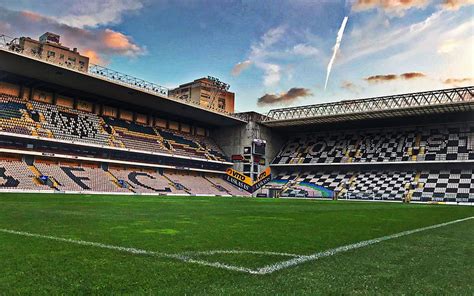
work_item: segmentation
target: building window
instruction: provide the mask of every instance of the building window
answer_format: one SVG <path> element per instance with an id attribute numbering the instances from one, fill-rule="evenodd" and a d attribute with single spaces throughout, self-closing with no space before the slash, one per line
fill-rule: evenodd
<path id="1" fill-rule="evenodd" d="M 219 98 L 218 101 L 218 108 L 221 109 L 225 109 L 225 104 L 226 106 L 225 102 L 225 98 Z"/>
<path id="2" fill-rule="evenodd" d="M 200 99 L 202 100 L 200 100 L 200 105 L 204 107 L 208 107 L 209 106 L 209 102 L 205 100 Z"/>
<path id="3" fill-rule="evenodd" d="M 59 56 L 60 59 L 64 59 L 64 54 L 60 54 L 60 58 Z"/>
<path id="4" fill-rule="evenodd" d="M 47 52 L 47 56 L 48 58 L 53 57 L 54 59 L 55 55 L 55 52 L 53 51 L 49 51 Z"/>

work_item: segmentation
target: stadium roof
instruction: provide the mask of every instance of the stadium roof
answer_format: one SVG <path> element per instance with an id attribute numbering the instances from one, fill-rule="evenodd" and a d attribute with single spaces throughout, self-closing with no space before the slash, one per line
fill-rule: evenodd
<path id="1" fill-rule="evenodd" d="M 338 102 L 277 109 L 270 110 L 263 122 L 266 125 L 272 127 L 285 127 L 324 124 L 352 121 L 419 116 L 457 112 L 465 112 L 474 111 L 474 86 L 465 87 L 396 95 L 354 100 L 347 100 Z"/>
<path id="2" fill-rule="evenodd" d="M 10 51 L 4 47 L 0 48 L 0 71 L 56 85 L 85 93 L 89 93 L 116 101 L 126 103 L 140 107 L 147 110 L 155 111 L 176 119 L 183 118 L 209 125 L 220 126 L 227 126 L 245 123 L 245 121 L 234 116 L 182 101 L 167 97 L 166 92 L 164 94 L 159 91 L 148 89 L 142 86 L 135 86 L 130 83 L 130 76 L 122 77 L 121 81 L 110 75 L 109 69 L 92 67 L 92 72 L 86 73 L 34 57 Z"/>

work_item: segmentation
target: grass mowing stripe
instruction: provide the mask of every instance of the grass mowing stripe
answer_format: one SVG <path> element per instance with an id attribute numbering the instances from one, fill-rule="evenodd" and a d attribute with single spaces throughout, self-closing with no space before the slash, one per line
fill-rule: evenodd
<path id="1" fill-rule="evenodd" d="M 301 264 L 310 261 L 318 260 L 318 259 L 331 256 L 340 253 L 360 248 L 379 243 L 385 241 L 393 239 L 428 230 L 430 230 L 469 220 L 474 219 L 474 216 L 469 217 L 452 221 L 438 224 L 421 228 L 405 231 L 398 233 L 369 240 L 363 241 L 353 244 L 343 246 L 328 250 L 323 252 L 319 252 L 308 256 L 304 256 L 292 259 L 282 262 L 266 266 L 257 270 L 256 273 L 259 274 L 267 274 Z"/>

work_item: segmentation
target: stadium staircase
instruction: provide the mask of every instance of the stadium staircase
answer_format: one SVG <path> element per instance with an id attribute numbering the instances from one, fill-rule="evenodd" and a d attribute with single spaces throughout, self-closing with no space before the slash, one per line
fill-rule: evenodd
<path id="1" fill-rule="evenodd" d="M 41 181 L 40 183 L 39 179 L 41 176 L 42 175 L 37 168 L 33 165 L 28 165 L 28 167 L 32 173 L 36 176 L 34 179 L 34 183 L 38 185 L 41 185 Z"/>
<path id="2" fill-rule="evenodd" d="M 193 194 L 188 188 L 183 185 L 179 183 L 177 183 L 170 179 L 167 175 L 163 174 L 161 175 L 168 181 L 169 185 L 173 187 L 173 188 L 177 190 L 182 190 L 184 191 L 188 194 L 192 195 Z"/>
<path id="3" fill-rule="evenodd" d="M 124 143 L 120 140 L 117 138 L 117 134 L 115 128 L 111 126 L 110 127 L 111 131 L 112 131 L 110 135 L 109 144 L 111 147 L 115 147 L 126 148 Z M 100 118 L 101 123 L 105 124 L 103 118 Z"/>
<path id="4" fill-rule="evenodd" d="M 232 195 L 228 190 L 221 186 L 216 184 L 210 180 L 206 177 L 204 176 L 203 178 L 209 182 L 213 187 L 222 192 L 224 192 L 229 195 Z"/>
<path id="5" fill-rule="evenodd" d="M 348 193 L 350 188 L 353 187 L 357 179 L 357 173 L 354 173 L 351 177 L 348 182 L 348 186 L 345 189 L 345 190 L 344 194 Z"/>
<path id="6" fill-rule="evenodd" d="M 417 172 L 413 180 L 412 185 L 414 186 L 410 186 L 410 187 L 406 196 L 405 202 L 409 203 L 412 200 L 415 190 L 419 188 L 423 188 L 423 185 L 420 181 L 421 172 Z"/>
<path id="7" fill-rule="evenodd" d="M 36 176 L 34 179 L 35 184 L 39 185 L 43 185 L 40 180 L 40 177 L 43 175 L 34 164 L 32 165 L 28 165 L 28 167 L 32 173 Z M 48 176 L 48 178 L 51 182 L 51 185 L 45 184 L 53 189 L 59 191 L 58 186 L 59 184 L 55 178 L 51 176 Z"/>
<path id="8" fill-rule="evenodd" d="M 113 184 L 118 188 L 123 188 L 120 184 L 118 178 L 113 174 L 110 171 L 106 170 L 105 171 L 108 176 L 109 176 L 112 181 Z M 133 193 L 137 193 L 136 192 L 131 184 L 124 180 L 124 181 L 127 185 L 126 189 Z"/>
<path id="9" fill-rule="evenodd" d="M 285 192 L 290 189 L 293 185 L 297 185 L 298 182 L 296 180 L 300 177 L 301 173 L 298 173 L 294 179 L 292 180 L 288 180 L 288 182 L 284 185 L 282 186 L 280 195 L 281 194 Z"/>

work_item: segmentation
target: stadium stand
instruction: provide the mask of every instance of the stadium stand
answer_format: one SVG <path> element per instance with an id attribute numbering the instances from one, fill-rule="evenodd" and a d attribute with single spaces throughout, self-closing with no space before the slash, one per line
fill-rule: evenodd
<path id="1" fill-rule="evenodd" d="M 53 105 L 45 104 L 33 101 L 32 104 L 34 110 L 40 113 L 40 118 L 43 118 L 40 123 L 43 129 L 50 130 L 55 138 L 64 140 L 77 141 L 100 145 L 109 145 L 109 140 L 110 136 L 101 128 L 99 117 L 92 113 L 88 113 L 68 108 Z"/>
<path id="2" fill-rule="evenodd" d="M 389 200 L 434 201 L 472 202 L 474 198 L 474 172 L 471 168 L 466 170 L 440 170 L 404 171 L 388 170 L 345 172 L 330 171 L 330 172 L 313 171 L 290 175 L 284 172 L 277 175 L 268 185 L 275 187 L 279 187 L 283 189 L 282 197 L 290 197 L 295 196 L 315 198 L 333 198 L 336 194 L 339 199 Z M 301 193 L 306 191 L 306 195 Z"/>
<path id="3" fill-rule="evenodd" d="M 174 131 L 167 129 L 160 129 L 159 133 L 171 146 L 173 151 L 175 151 L 179 154 L 186 155 L 192 157 L 202 158 L 214 160 L 227 161 L 224 155 L 215 143 L 208 138 L 201 136 L 193 136 L 185 134 L 181 132 Z"/>
<path id="4" fill-rule="evenodd" d="M 82 191 L 105 192 L 130 192 L 125 188 L 121 188 L 113 183 L 112 179 L 100 168 L 92 166 L 59 164 L 50 162 L 36 162 L 35 166 L 43 176 L 47 176 L 54 181 L 54 185 L 58 190 L 65 191 Z"/>
<path id="5" fill-rule="evenodd" d="M 453 201 L 460 200 L 466 202 L 474 200 L 474 170 L 470 169 L 464 170 L 447 170 L 423 171 L 420 173 L 418 178 L 419 186 L 415 189 L 411 199 L 416 201 L 445 200 Z"/>
<path id="6" fill-rule="evenodd" d="M 164 175 L 170 180 L 176 184 L 183 186 L 186 190 L 194 194 L 209 195 L 209 194 L 216 195 L 224 195 L 228 192 L 222 192 L 215 186 L 210 182 L 201 176 L 194 175 L 180 174 L 170 174 L 168 173 Z"/>
<path id="7" fill-rule="evenodd" d="M 228 161 L 223 152 L 213 140 L 207 137 L 195 135 L 190 135 L 177 131 L 144 125 L 137 123 L 105 116 L 101 117 L 95 114 L 55 105 L 34 101 L 28 102 L 14 96 L 4 94 L 0 95 L 0 131 L 50 138 L 114 147 L 178 155 L 210 160 Z"/>
<path id="8" fill-rule="evenodd" d="M 137 169 L 126 167 L 113 167 L 106 171 L 94 164 L 66 163 L 45 160 L 37 161 L 31 167 L 21 160 L 0 160 L 0 186 L 5 189 L 37 190 L 44 189 L 53 189 L 66 192 L 81 192 L 85 191 L 111 193 L 146 193 L 160 195 L 172 194 L 181 195 L 248 195 L 219 178 L 215 176 L 206 177 L 182 174 L 170 171 L 164 174 L 148 169 Z M 40 176 L 46 177 L 53 183 L 51 187 L 38 181 Z"/>
<path id="9" fill-rule="evenodd" d="M 154 152 L 169 153 L 169 150 L 163 146 L 163 140 L 156 132 L 154 128 L 123 120 L 108 117 L 104 117 L 104 122 L 110 127 L 116 143 L 119 143 L 119 147 L 140 150 L 144 150 Z"/>
<path id="10" fill-rule="evenodd" d="M 305 134 L 293 137 L 288 141 L 272 163 L 277 164 L 341 163 L 362 162 L 396 162 L 440 160 L 474 160 L 474 123 L 470 122 L 466 124 L 452 124 L 424 126 L 413 128 L 399 128 L 358 131 L 349 130 L 345 131 L 326 133 Z"/>
<path id="11" fill-rule="evenodd" d="M 215 186 L 221 193 L 222 194 L 227 194 L 235 196 L 248 196 L 251 194 L 247 192 L 242 190 L 223 180 L 222 178 L 214 176 L 207 176 L 209 177 L 205 177 L 208 181 L 215 185 Z"/>
<path id="12" fill-rule="evenodd" d="M 188 194 L 183 189 L 178 189 L 167 179 L 163 175 L 151 170 L 144 170 L 129 168 L 110 168 L 109 171 L 118 181 L 119 183 L 123 184 L 133 192 L 140 193 L 165 194 L 180 194 L 178 195 Z"/>
<path id="13" fill-rule="evenodd" d="M 36 176 L 30 169 L 26 163 L 22 161 L 9 159 L 2 159 L 0 162 L 0 188 L 3 189 L 30 190 L 46 190 L 51 189 L 47 186 L 42 184 L 37 180 Z"/>
<path id="14" fill-rule="evenodd" d="M 407 195 L 410 189 L 410 185 L 414 180 L 415 172 L 383 171 L 370 171 L 368 172 L 362 172 L 354 175 L 355 177 L 348 185 L 347 191 L 345 193 L 347 198 L 363 199 L 398 200 L 404 199 Z"/>
<path id="15" fill-rule="evenodd" d="M 36 125 L 32 119 L 28 116 L 26 102 L 18 98 L 4 94 L 0 95 L 0 131 L 28 135 L 32 135 L 34 129 Z"/>
<path id="16" fill-rule="evenodd" d="M 258 196 L 279 197 L 277 196 L 425 202 L 474 202 L 474 181 L 472 165 L 474 161 L 474 86 L 303 106 L 272 109 L 266 115 L 250 112 L 228 115 L 197 107 L 172 99 L 149 85 L 144 88 L 135 81 L 131 84 L 120 81 L 125 77 L 114 71 L 77 73 L 65 67 L 22 56 L 20 52 L 9 52 L 16 47 L 8 46 L 2 49 L 0 92 L 0 188 L 4 189 L 125 193 L 203 195 L 251 195 L 231 185 L 236 184 Z M 41 81 L 41 69 L 47 69 L 59 75 L 48 76 L 48 81 Z M 271 166 L 271 182 L 266 173 L 267 165 Z M 221 177 L 231 166 L 226 179 Z M 223 151 L 232 157 L 232 164 Z"/>

